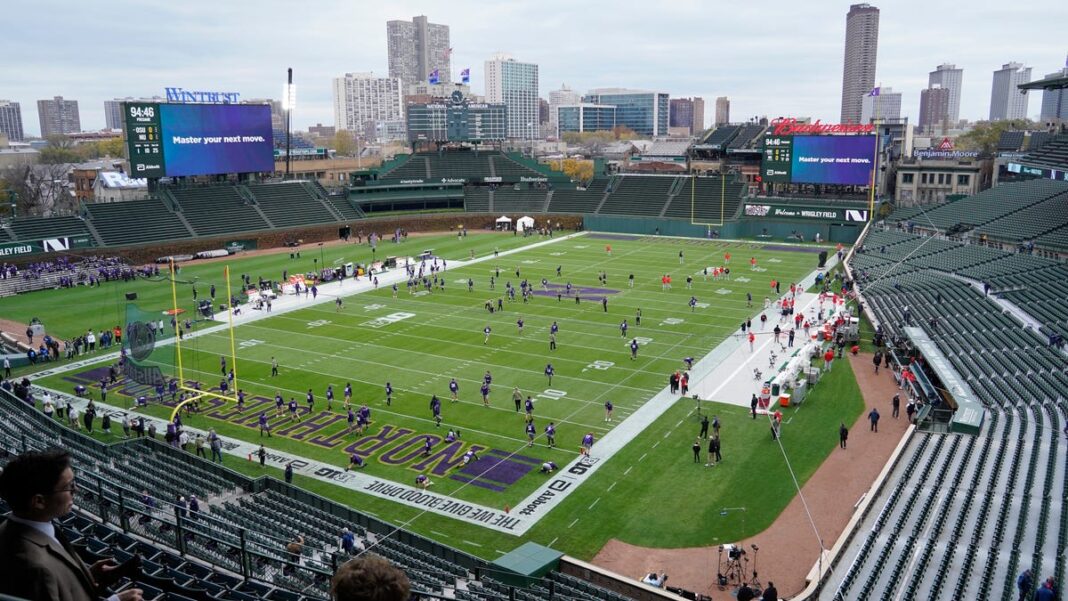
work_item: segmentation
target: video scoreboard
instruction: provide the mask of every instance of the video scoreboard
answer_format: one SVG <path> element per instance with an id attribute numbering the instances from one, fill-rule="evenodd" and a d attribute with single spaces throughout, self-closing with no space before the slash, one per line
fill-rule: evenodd
<path id="1" fill-rule="evenodd" d="M 871 184 L 875 153 L 875 135 L 769 135 L 765 137 L 762 154 L 761 175 L 763 182 L 775 183 L 855 185 L 862 186 Z"/>

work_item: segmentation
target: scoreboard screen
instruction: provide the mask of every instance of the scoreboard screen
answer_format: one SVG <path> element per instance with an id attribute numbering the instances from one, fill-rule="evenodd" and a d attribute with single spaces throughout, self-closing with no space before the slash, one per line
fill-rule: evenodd
<path id="1" fill-rule="evenodd" d="M 132 177 L 154 178 L 212 174 L 266 172 L 274 171 L 274 159 L 270 107 L 265 105 L 171 104 L 129 102 L 124 104 L 124 119 Z"/>
<path id="2" fill-rule="evenodd" d="M 818 135 L 787 136 L 769 136 L 765 138 L 762 159 L 761 174 L 763 181 L 771 183 L 794 183 L 856 185 L 870 185 L 874 165 L 875 135 L 852 136 Z"/>
<path id="3" fill-rule="evenodd" d="M 496 141 L 505 139 L 507 124 L 507 108 L 502 104 L 466 103 L 409 105 L 406 110 L 406 122 L 409 142 L 427 141 L 434 142 L 465 142 Z"/>

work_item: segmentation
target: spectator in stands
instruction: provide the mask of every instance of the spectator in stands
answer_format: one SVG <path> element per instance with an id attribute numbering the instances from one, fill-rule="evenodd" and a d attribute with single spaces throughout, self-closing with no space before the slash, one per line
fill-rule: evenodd
<path id="1" fill-rule="evenodd" d="M 347 528 L 343 528 L 339 542 L 339 548 L 346 553 L 352 555 L 355 550 L 355 535 Z"/>
<path id="2" fill-rule="evenodd" d="M 301 534 L 298 534 L 287 544 L 286 549 L 291 556 L 292 561 L 297 561 L 302 553 L 305 541 Z"/>
<path id="3" fill-rule="evenodd" d="M 347 562 L 340 567 L 331 582 L 331 593 L 336 601 L 408 601 L 410 594 L 411 584 L 405 573 L 381 557 L 374 555 L 366 555 Z"/>
<path id="4" fill-rule="evenodd" d="M 0 527 L 0 592 L 35 601 L 89 601 L 97 598 L 103 587 L 114 583 L 117 565 L 112 559 L 104 559 L 87 567 L 52 520 L 71 512 L 74 494 L 78 489 L 68 453 L 57 448 L 42 452 L 26 452 L 9 462 L 0 478 L 0 496 L 12 507 L 12 513 Z M 142 590 L 131 588 L 110 597 L 108 601 L 140 601 Z"/>
<path id="5" fill-rule="evenodd" d="M 1030 569 L 1026 569 L 1017 577 L 1017 585 L 1019 592 L 1019 601 L 1027 601 L 1031 598 L 1030 595 L 1034 585 L 1032 572 Z"/>
<path id="6" fill-rule="evenodd" d="M 1058 598 L 1056 593 L 1054 576 L 1049 576 L 1035 594 L 1035 601 L 1054 601 Z"/>

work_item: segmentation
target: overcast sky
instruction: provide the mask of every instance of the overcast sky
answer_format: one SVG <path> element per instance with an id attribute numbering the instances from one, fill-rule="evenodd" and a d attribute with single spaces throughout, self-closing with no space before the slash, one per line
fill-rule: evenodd
<path id="1" fill-rule="evenodd" d="M 451 26 L 453 79 L 463 67 L 471 67 L 473 92 L 483 93 L 483 62 L 498 50 L 539 65 L 542 96 L 564 84 L 581 92 L 594 87 L 636 87 L 668 92 L 672 97 L 699 96 L 706 98 L 706 121 L 712 120 L 714 97 L 728 95 L 734 122 L 754 116 L 809 116 L 836 123 L 839 117 L 845 21 L 850 2 L 778 0 L 722 1 L 545 0 L 497 2 L 366 1 L 182 0 L 174 2 L 106 0 L 87 2 L 35 0 L 9 3 L 0 44 L 0 98 L 21 102 L 26 135 L 40 133 L 35 100 L 59 95 L 79 101 L 83 130 L 104 128 L 103 101 L 115 97 L 164 95 L 163 87 L 240 92 L 243 98 L 279 97 L 288 66 L 293 68 L 298 97 L 293 128 L 333 123 L 331 79 L 346 72 L 370 71 L 387 76 L 386 21 L 426 14 L 432 22 Z M 1063 67 L 1068 49 L 1068 3 L 1063 0 L 1027 0 L 1023 3 L 934 0 L 894 0 L 874 3 L 881 8 L 877 82 L 904 93 L 902 112 L 916 121 L 920 90 L 927 86 L 927 73 L 940 63 L 951 62 L 964 69 L 961 118 L 987 118 L 992 72 L 1010 60 L 1032 67 L 1034 80 Z M 1028 114 L 1038 117 L 1040 94 L 1032 94 Z"/>

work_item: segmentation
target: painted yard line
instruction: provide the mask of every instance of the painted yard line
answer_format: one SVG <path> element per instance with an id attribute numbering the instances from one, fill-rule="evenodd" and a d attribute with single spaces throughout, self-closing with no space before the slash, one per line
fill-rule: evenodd
<path id="1" fill-rule="evenodd" d="M 358 378 L 347 378 L 334 373 L 318 371 L 307 369 L 302 369 L 305 373 L 316 374 L 331 377 L 336 377 L 343 381 L 350 382 L 354 381 L 378 388 L 382 387 L 381 383 L 372 382 Z M 416 394 L 437 394 L 436 390 L 425 392 L 408 387 L 400 387 L 393 389 L 406 391 Z M 597 400 L 585 400 L 578 397 L 568 397 L 568 399 L 583 403 L 587 405 L 601 405 Z M 446 376 L 418 370 L 403 368 L 397 368 L 433 377 L 442 378 Z M 271 362 L 245 357 L 243 361 L 267 365 Z M 186 370 L 204 374 L 215 374 L 212 372 L 187 367 Z M 472 383 L 481 384 L 481 380 L 458 378 L 458 381 Z M 640 389 L 629 387 L 622 387 L 647 394 L 653 391 L 646 389 Z M 282 348 L 295 351 L 299 349 L 277 345 L 273 345 L 273 348 Z M 359 359 L 345 358 L 346 361 L 362 362 Z M 604 430 L 603 426 L 587 426 L 593 428 Z M 238 378 L 239 382 L 249 380 L 246 378 Z M 302 396 L 306 391 L 295 391 Z M 387 367 L 393 367 L 377 363 L 376 365 Z M 460 401 L 465 403 L 480 404 L 467 401 Z M 257 381 L 265 382 L 271 381 L 261 379 Z M 613 390 L 617 386 L 613 386 L 608 390 Z M 291 389 L 279 388 L 292 392 Z"/>
<path id="2" fill-rule="evenodd" d="M 625 470 L 623 474 L 624 476 L 628 475 L 633 468 L 633 466 L 630 466 Z"/>
<path id="3" fill-rule="evenodd" d="M 395 363 L 385 363 L 352 357 L 344 357 L 345 361 L 358 363 L 376 367 L 386 367 L 418 374 L 435 375 L 440 375 L 408 367 Z M 527 375 L 534 373 L 541 375 L 541 370 L 527 371 L 501 364 L 482 362 L 483 366 L 491 370 L 505 371 L 514 370 Z M 300 354 L 329 355 L 312 350 L 280 345 L 272 342 L 271 348 L 280 348 Z M 434 359 L 447 359 L 441 355 L 420 352 L 403 348 L 387 347 L 394 352 L 428 356 Z M 264 325 L 251 325 L 247 327 L 264 329 L 281 334 L 293 335 L 297 333 L 288 330 L 272 328 Z M 553 377 L 584 382 L 589 382 L 588 378 L 558 374 Z M 614 386 L 644 393 L 652 392 L 647 388 L 634 387 L 617 384 Z M 339 342 L 346 342 L 332 337 L 300 333 L 306 337 L 312 337 Z M 621 371 L 632 371 L 631 375 L 648 373 L 644 370 L 619 367 Z M 519 353 L 515 351 L 504 351 L 539 359 L 544 359 L 544 355 L 539 355 L 528 353 Z M 359 342 L 360 347 L 370 347 L 381 349 L 383 345 L 377 345 L 372 342 Z M 460 382 L 481 383 L 479 379 L 461 378 Z M 576 363 L 588 365 L 588 361 L 569 360 Z M 228 336 L 222 335 L 222 342 L 229 344 Z M 478 348 L 485 348 L 481 345 L 460 345 Z M 426 337 L 418 336 L 420 340 L 426 341 Z M 257 361 L 245 357 L 245 361 Z"/>
<path id="4" fill-rule="evenodd" d="M 427 423 L 436 423 L 433 419 L 425 418 L 406 413 L 398 413 L 382 407 L 375 407 L 373 411 Z M 609 428 L 596 425 L 592 426 L 571 421 L 567 417 L 561 418 L 551 418 L 547 415 L 544 419 L 550 419 L 558 423 L 565 423 L 579 426 L 583 429 L 607 432 Z M 464 430 L 492 436 L 514 442 L 521 442 L 525 445 L 526 439 L 513 438 L 505 435 L 488 432 L 465 426 Z M 304 391 L 298 391 L 278 386 L 276 390 L 289 392 L 298 395 L 304 394 Z M 507 407 L 500 408 L 491 405 L 488 409 L 510 413 Z M 457 401 L 459 402 L 481 407 L 481 402 Z M 570 455 L 577 455 L 579 452 L 561 449 L 561 451 Z M 251 431 L 259 430 L 257 425 L 248 426 Z M 443 419 L 443 425 L 457 425 L 451 424 Z M 345 415 L 339 412 L 331 412 L 337 415 Z M 201 373 L 207 373 L 199 370 L 192 370 Z M 381 399 L 378 403 L 385 403 Z M 332 432 L 332 429 L 324 432 Z M 574 412 L 569 415 L 574 415 Z"/>
<path id="5" fill-rule="evenodd" d="M 657 448 L 661 441 L 656 441 L 651 447 L 651 449 L 653 449 Z"/>
<path id="6" fill-rule="evenodd" d="M 574 520 L 569 524 L 567 528 L 569 529 L 573 527 L 579 521 L 579 517 Z"/>
<path id="7" fill-rule="evenodd" d="M 614 488 L 618 482 L 619 481 L 614 481 L 606 490 L 606 492 L 611 492 Z"/>
<path id="8" fill-rule="evenodd" d="M 559 540 L 559 537 L 555 537 L 548 545 L 548 547 L 552 548 L 555 543 Z"/>
<path id="9" fill-rule="evenodd" d="M 593 501 L 588 507 L 588 510 L 592 510 L 595 505 L 601 500 L 601 497 L 599 497 Z"/>
<path id="10" fill-rule="evenodd" d="M 648 453 L 643 453 L 643 455 L 639 458 L 638 462 L 639 462 L 643 461 L 646 457 Z"/>
<path id="11" fill-rule="evenodd" d="M 463 538 L 462 542 L 478 547 L 482 547 L 483 545 L 464 539 Z"/>

